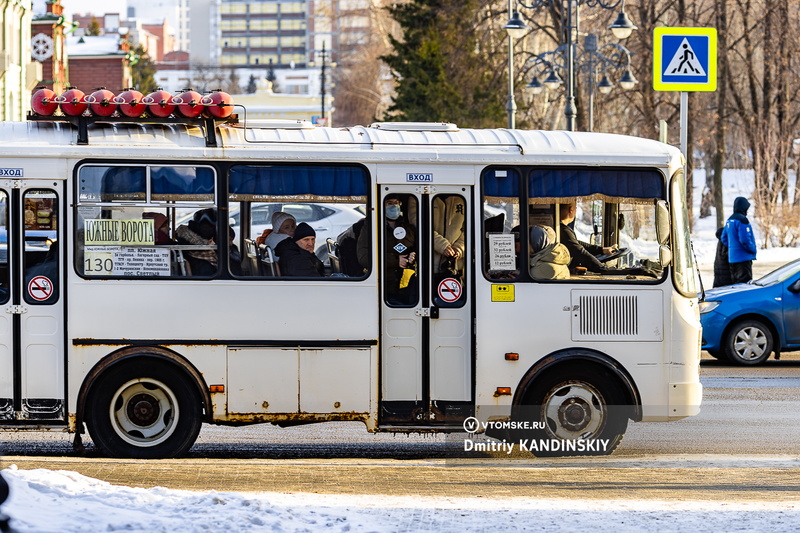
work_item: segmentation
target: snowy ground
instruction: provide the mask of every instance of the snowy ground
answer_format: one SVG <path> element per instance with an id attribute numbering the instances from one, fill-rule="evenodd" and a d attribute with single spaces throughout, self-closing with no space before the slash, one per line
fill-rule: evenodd
<path id="1" fill-rule="evenodd" d="M 430 498 L 301 494 L 209 492 L 205 493 L 154 488 L 150 489 L 119 487 L 69 471 L 17 470 L 12 466 L 2 472 L 12 485 L 14 493 L 4 509 L 14 517 L 13 526 L 20 532 L 50 533 L 116 531 L 158 533 L 175 533 L 207 531 L 242 532 L 270 531 L 275 532 L 313 531 L 338 532 L 481 532 L 499 526 L 505 531 L 613 531 L 617 533 L 648 531 L 725 531 L 734 529 L 741 532 L 786 531 L 800 527 L 800 505 L 773 501 L 738 503 L 698 501 L 625 501 L 532 499 Z"/>
<path id="2" fill-rule="evenodd" d="M 498 526 L 507 531 L 572 531 L 585 529 L 620 532 L 659 531 L 782 531 L 800 528 L 800 505 L 775 501 L 724 503 L 708 501 L 626 501 L 532 499 L 428 498 L 302 494 L 194 492 L 158 488 L 146 489 L 115 486 L 68 471 L 19 470 L 12 464 L 2 472 L 11 485 L 12 495 L 2 510 L 13 517 L 12 525 L 20 532 L 58 533 L 110 531 L 174 533 L 204 531 L 247 532 L 251 531 L 410 532 L 422 531 L 455 532 L 484 531 Z M 694 246 L 701 269 L 708 273 L 714 262 L 716 221 L 714 216 L 694 221 Z M 724 196 L 727 217 L 735 196 L 750 196 L 751 173 L 730 170 L 726 175 Z M 758 261 L 785 262 L 800 257 L 800 248 L 759 250 Z M 704 180 L 701 172 L 693 180 L 701 186 Z M 710 288 L 712 279 L 703 275 L 703 282 Z M 695 188 L 694 197 L 699 202 L 701 188 Z"/>

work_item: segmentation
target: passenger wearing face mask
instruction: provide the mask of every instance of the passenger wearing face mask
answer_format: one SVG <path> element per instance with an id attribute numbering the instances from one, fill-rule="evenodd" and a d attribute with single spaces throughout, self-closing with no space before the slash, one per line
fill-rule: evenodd
<path id="1" fill-rule="evenodd" d="M 403 215 L 403 207 L 401 198 L 396 195 L 389 195 L 384 200 L 384 229 L 383 233 L 384 249 L 383 261 L 384 269 L 383 276 L 386 298 L 389 303 L 397 305 L 412 304 L 414 277 L 413 272 L 416 268 L 416 233 L 413 225 L 408 222 Z M 363 267 L 368 268 L 370 244 L 369 239 L 369 232 L 362 231 L 359 237 L 358 248 L 358 255 L 359 261 Z"/>

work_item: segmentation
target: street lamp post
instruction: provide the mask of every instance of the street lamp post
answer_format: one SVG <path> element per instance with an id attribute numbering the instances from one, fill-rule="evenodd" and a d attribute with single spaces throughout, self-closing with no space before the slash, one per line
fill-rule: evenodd
<path id="1" fill-rule="evenodd" d="M 321 123 L 325 125 L 326 115 L 326 70 L 328 63 L 330 53 L 326 49 L 326 44 L 323 40 L 321 49 L 319 52 L 320 61 L 321 63 L 320 68 L 321 98 Z M 330 62 L 331 68 L 336 66 L 336 62 Z M 315 66 L 315 61 L 310 61 L 309 66 Z"/>
<path id="2" fill-rule="evenodd" d="M 587 34 L 585 38 L 583 48 L 579 50 L 572 63 L 572 74 L 582 72 L 588 76 L 589 97 L 588 114 L 588 130 L 592 132 L 594 124 L 594 94 L 595 88 L 603 94 L 608 94 L 613 89 L 613 85 L 608 76 L 608 70 L 624 71 L 618 80 L 621 87 L 625 90 L 630 90 L 638 83 L 631 69 L 630 53 L 624 46 L 614 43 L 598 45 L 596 34 Z M 567 71 L 570 64 L 566 55 L 566 45 L 562 45 L 555 50 L 538 55 L 529 60 L 532 64 L 531 69 L 535 72 L 526 89 L 535 94 L 542 92 L 546 87 L 555 89 L 563 82 L 558 75 L 559 71 Z M 538 77 L 543 74 L 547 75 L 545 82 L 540 82 Z M 598 68 L 602 74 L 601 80 L 597 82 Z"/>
<path id="3" fill-rule="evenodd" d="M 517 108 L 514 95 L 514 74 L 513 51 L 513 39 L 522 37 L 530 27 L 523 22 L 518 11 L 512 10 L 513 4 L 513 0 L 509 0 L 508 5 L 509 21 L 503 28 L 508 32 L 508 83 L 509 89 L 507 102 L 508 128 L 515 129 L 515 116 Z"/>
<path id="4" fill-rule="evenodd" d="M 558 48 L 565 48 L 566 57 L 565 66 L 567 80 L 565 114 L 567 130 L 574 131 L 577 112 L 574 93 L 575 83 L 575 36 L 578 32 L 578 11 L 581 4 L 591 7 L 599 7 L 610 10 L 622 4 L 622 8 L 616 20 L 609 27 L 617 38 L 626 39 L 636 27 L 630 20 L 624 10 L 624 0 L 531 0 L 528 4 L 523 0 L 516 0 L 516 5 L 529 9 L 536 9 L 540 7 L 551 7 L 560 1 L 562 8 L 562 14 L 566 3 L 566 43 Z M 509 43 L 512 39 L 511 28 L 514 17 L 504 27 L 509 33 Z M 512 6 L 509 0 L 509 12 L 511 12 Z M 510 107 L 513 96 L 508 100 Z M 515 9 L 514 13 L 517 17 L 519 14 Z M 511 113 L 508 117 L 511 121 Z"/>

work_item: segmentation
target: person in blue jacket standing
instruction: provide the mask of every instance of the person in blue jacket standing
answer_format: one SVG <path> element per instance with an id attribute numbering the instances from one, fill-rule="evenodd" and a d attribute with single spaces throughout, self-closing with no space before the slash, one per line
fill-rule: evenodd
<path id="1" fill-rule="evenodd" d="M 750 205 L 749 201 L 743 197 L 738 197 L 734 200 L 733 209 L 733 214 L 728 218 L 720 239 L 723 245 L 728 246 L 728 259 L 733 283 L 746 283 L 752 280 L 752 263 L 756 256 L 757 248 L 752 228 L 746 215 Z"/>

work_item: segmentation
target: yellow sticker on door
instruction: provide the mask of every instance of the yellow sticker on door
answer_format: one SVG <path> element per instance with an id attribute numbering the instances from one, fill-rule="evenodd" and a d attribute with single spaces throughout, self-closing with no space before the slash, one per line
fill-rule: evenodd
<path id="1" fill-rule="evenodd" d="M 491 300 L 494 302 L 511 302 L 515 301 L 514 285 L 510 284 L 492 284 Z"/>

